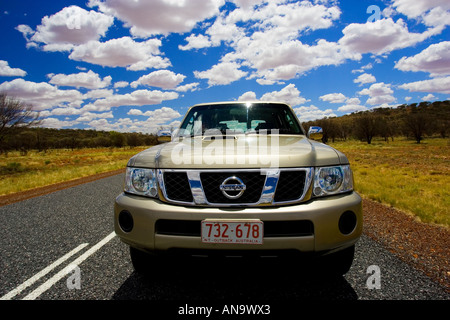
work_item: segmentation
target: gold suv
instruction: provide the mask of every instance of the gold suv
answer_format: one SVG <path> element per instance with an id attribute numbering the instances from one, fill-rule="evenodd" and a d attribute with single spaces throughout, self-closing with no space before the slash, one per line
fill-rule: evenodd
<path id="1" fill-rule="evenodd" d="M 235 255 L 280 256 L 289 255 L 320 256 L 327 261 L 328 267 L 338 274 L 345 274 L 352 265 L 355 244 L 362 233 L 362 213 L 361 198 L 353 189 L 353 178 L 348 159 L 344 154 L 324 144 L 314 141 L 321 138 L 321 127 L 311 127 L 307 135 L 291 107 L 284 103 L 266 102 L 225 102 L 196 105 L 190 108 L 178 129 L 168 136 L 166 132 L 160 135 L 165 142 L 152 147 L 132 157 L 127 164 L 124 191 L 115 200 L 115 231 L 122 241 L 130 246 L 131 259 L 136 270 L 143 273 L 151 266 L 151 260 L 160 258 L 165 254 L 174 255 L 231 256 Z"/>

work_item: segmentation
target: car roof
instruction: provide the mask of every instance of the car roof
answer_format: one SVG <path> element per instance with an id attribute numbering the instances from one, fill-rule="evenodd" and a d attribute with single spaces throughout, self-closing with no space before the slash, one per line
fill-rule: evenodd
<path id="1" fill-rule="evenodd" d="M 191 106 L 193 107 L 209 105 L 216 105 L 220 106 L 221 105 L 240 104 L 282 104 L 290 107 L 290 105 L 284 102 L 276 101 L 267 101 L 249 100 L 246 100 L 242 101 L 224 101 L 220 102 L 202 103 Z"/>

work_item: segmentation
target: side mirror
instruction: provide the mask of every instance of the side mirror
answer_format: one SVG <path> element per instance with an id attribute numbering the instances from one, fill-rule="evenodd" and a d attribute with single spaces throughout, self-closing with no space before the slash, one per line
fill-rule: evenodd
<path id="1" fill-rule="evenodd" d="M 157 139 L 158 143 L 161 143 L 170 142 L 172 138 L 172 135 L 170 131 L 168 130 L 159 130 L 157 134 Z"/>
<path id="2" fill-rule="evenodd" d="M 310 139 L 315 140 L 321 140 L 323 136 L 323 131 L 321 127 L 313 126 L 311 126 L 308 131 L 307 137 Z"/>

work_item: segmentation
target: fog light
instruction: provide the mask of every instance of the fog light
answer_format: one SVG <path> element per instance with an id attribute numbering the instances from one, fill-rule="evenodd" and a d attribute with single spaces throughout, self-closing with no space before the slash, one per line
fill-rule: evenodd
<path id="1" fill-rule="evenodd" d="M 351 211 L 345 211 L 341 216 L 339 220 L 339 229 L 342 234 L 347 235 L 351 233 L 355 228 L 357 223 L 357 219 L 355 213 Z"/>
<path id="2" fill-rule="evenodd" d="M 129 232 L 133 229 L 134 223 L 133 218 L 130 212 L 124 210 L 120 212 L 119 215 L 118 219 L 119 225 L 124 232 Z"/>

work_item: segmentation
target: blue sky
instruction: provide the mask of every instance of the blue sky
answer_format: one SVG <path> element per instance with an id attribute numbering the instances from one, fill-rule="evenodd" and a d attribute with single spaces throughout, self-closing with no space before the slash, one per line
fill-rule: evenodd
<path id="1" fill-rule="evenodd" d="M 425 101 L 448 100 L 450 95 L 450 2 L 446 0 L 375 0 L 349 1 L 319 0 L 302 1 L 222 0 L 102 0 L 64 1 L 0 0 L 0 27 L 2 31 L 2 48 L 0 52 L 0 91 L 32 104 L 43 120 L 41 126 L 56 128 L 74 128 L 152 133 L 159 129 L 177 126 L 188 107 L 198 103 L 240 100 L 275 100 L 289 103 L 302 121 L 310 120 L 380 107 L 394 107 L 401 104 Z"/>

